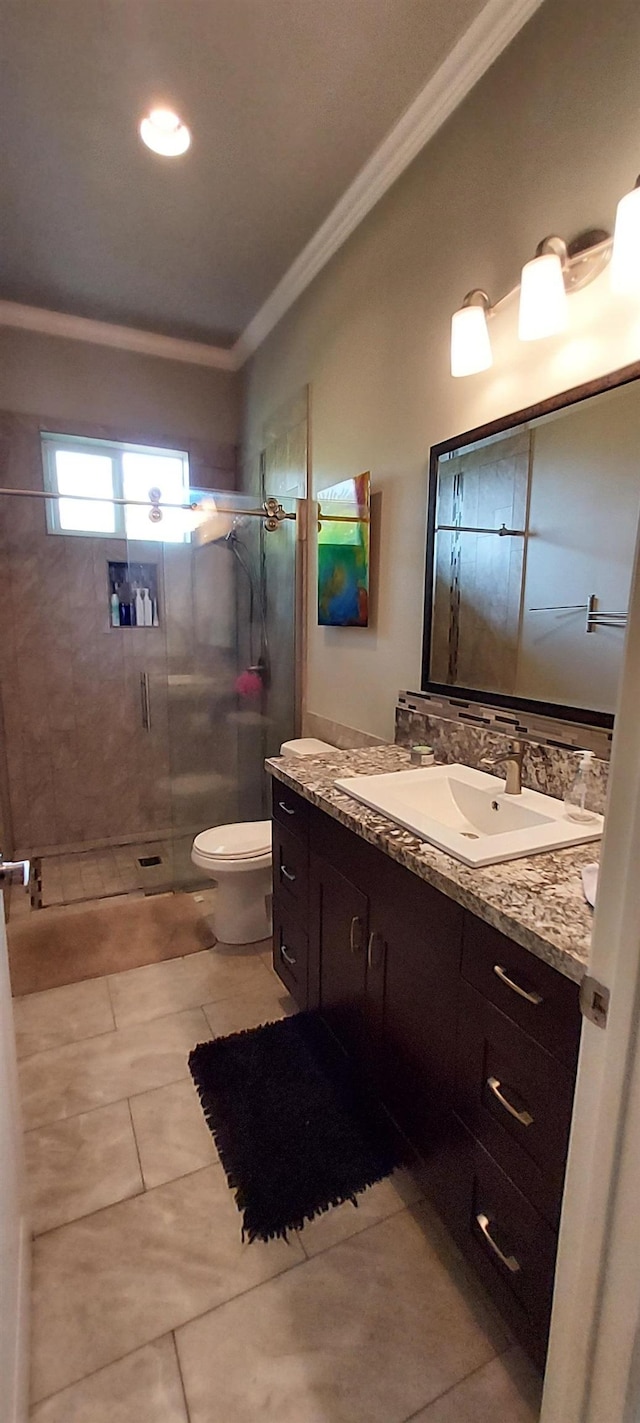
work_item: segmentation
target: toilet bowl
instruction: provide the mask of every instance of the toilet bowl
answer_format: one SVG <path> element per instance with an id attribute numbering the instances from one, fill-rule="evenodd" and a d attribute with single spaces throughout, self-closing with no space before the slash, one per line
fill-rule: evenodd
<path id="1" fill-rule="evenodd" d="M 218 941 L 229 944 L 248 944 L 268 938 L 272 932 L 271 909 L 271 873 L 272 857 L 270 821 L 251 821 L 218 826 L 201 832 L 194 838 L 191 855 L 192 862 L 208 877 L 216 881 L 217 887 L 212 914 L 212 928 Z M 312 738 L 285 742 L 280 753 L 302 756 L 324 754 L 336 749 Z"/>
<path id="2" fill-rule="evenodd" d="M 194 839 L 191 855 L 192 861 L 208 877 L 216 881 L 217 886 L 212 915 L 212 926 L 217 940 L 230 944 L 247 944 L 268 938 L 271 934 L 271 821 L 261 821 L 225 825 L 201 832 Z"/>

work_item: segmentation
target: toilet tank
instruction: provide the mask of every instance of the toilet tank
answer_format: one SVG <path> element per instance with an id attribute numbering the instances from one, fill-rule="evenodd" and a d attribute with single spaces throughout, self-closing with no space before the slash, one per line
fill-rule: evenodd
<path id="1" fill-rule="evenodd" d="M 337 748 L 321 740 L 314 738 L 299 738 L 287 741 L 282 744 L 280 750 L 281 755 L 292 755 L 301 757 L 328 754 L 335 752 Z"/>

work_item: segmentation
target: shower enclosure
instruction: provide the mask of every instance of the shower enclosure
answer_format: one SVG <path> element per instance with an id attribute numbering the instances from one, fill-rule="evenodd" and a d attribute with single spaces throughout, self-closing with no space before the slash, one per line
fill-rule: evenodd
<path id="1" fill-rule="evenodd" d="M 42 488 L 32 446 L 29 459 L 7 461 L 0 484 L 16 492 L 0 494 L 0 594 L 4 626 L 0 640 L 0 847 L 6 855 L 41 860 L 45 906 L 141 890 L 146 893 L 196 886 L 199 876 L 190 859 L 191 840 L 200 830 L 225 822 L 267 815 L 264 758 L 295 732 L 296 500 L 278 497 L 286 518 L 268 532 L 265 516 L 256 517 L 256 498 L 231 491 L 191 488 L 186 503 L 203 505 L 203 514 L 175 508 L 140 485 L 140 503 L 128 502 L 126 526 L 116 537 L 61 530 L 50 510 L 62 502 L 27 496 L 25 490 Z M 197 542 L 196 520 L 203 518 L 205 541 Z"/>

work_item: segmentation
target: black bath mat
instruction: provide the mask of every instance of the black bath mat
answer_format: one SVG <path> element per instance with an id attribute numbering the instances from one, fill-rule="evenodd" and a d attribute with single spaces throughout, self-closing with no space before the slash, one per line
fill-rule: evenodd
<path id="1" fill-rule="evenodd" d="M 401 1154 L 392 1124 L 361 1087 L 348 1061 L 316 1013 L 305 1013 L 196 1046 L 190 1055 L 189 1066 L 221 1160 L 243 1218 L 243 1236 L 249 1240 L 282 1237 L 330 1207 L 349 1200 L 356 1204 L 356 1194 L 390 1174 L 401 1162 Z"/>

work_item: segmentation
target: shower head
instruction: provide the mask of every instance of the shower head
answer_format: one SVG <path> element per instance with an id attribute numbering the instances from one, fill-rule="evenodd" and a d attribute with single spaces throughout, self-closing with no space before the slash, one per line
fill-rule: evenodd
<path id="1" fill-rule="evenodd" d="M 233 532 L 236 520 L 235 516 L 219 512 L 215 500 L 211 498 L 202 500 L 200 504 L 199 517 L 193 532 L 194 541 L 197 546 L 202 546 L 227 540 Z"/>

